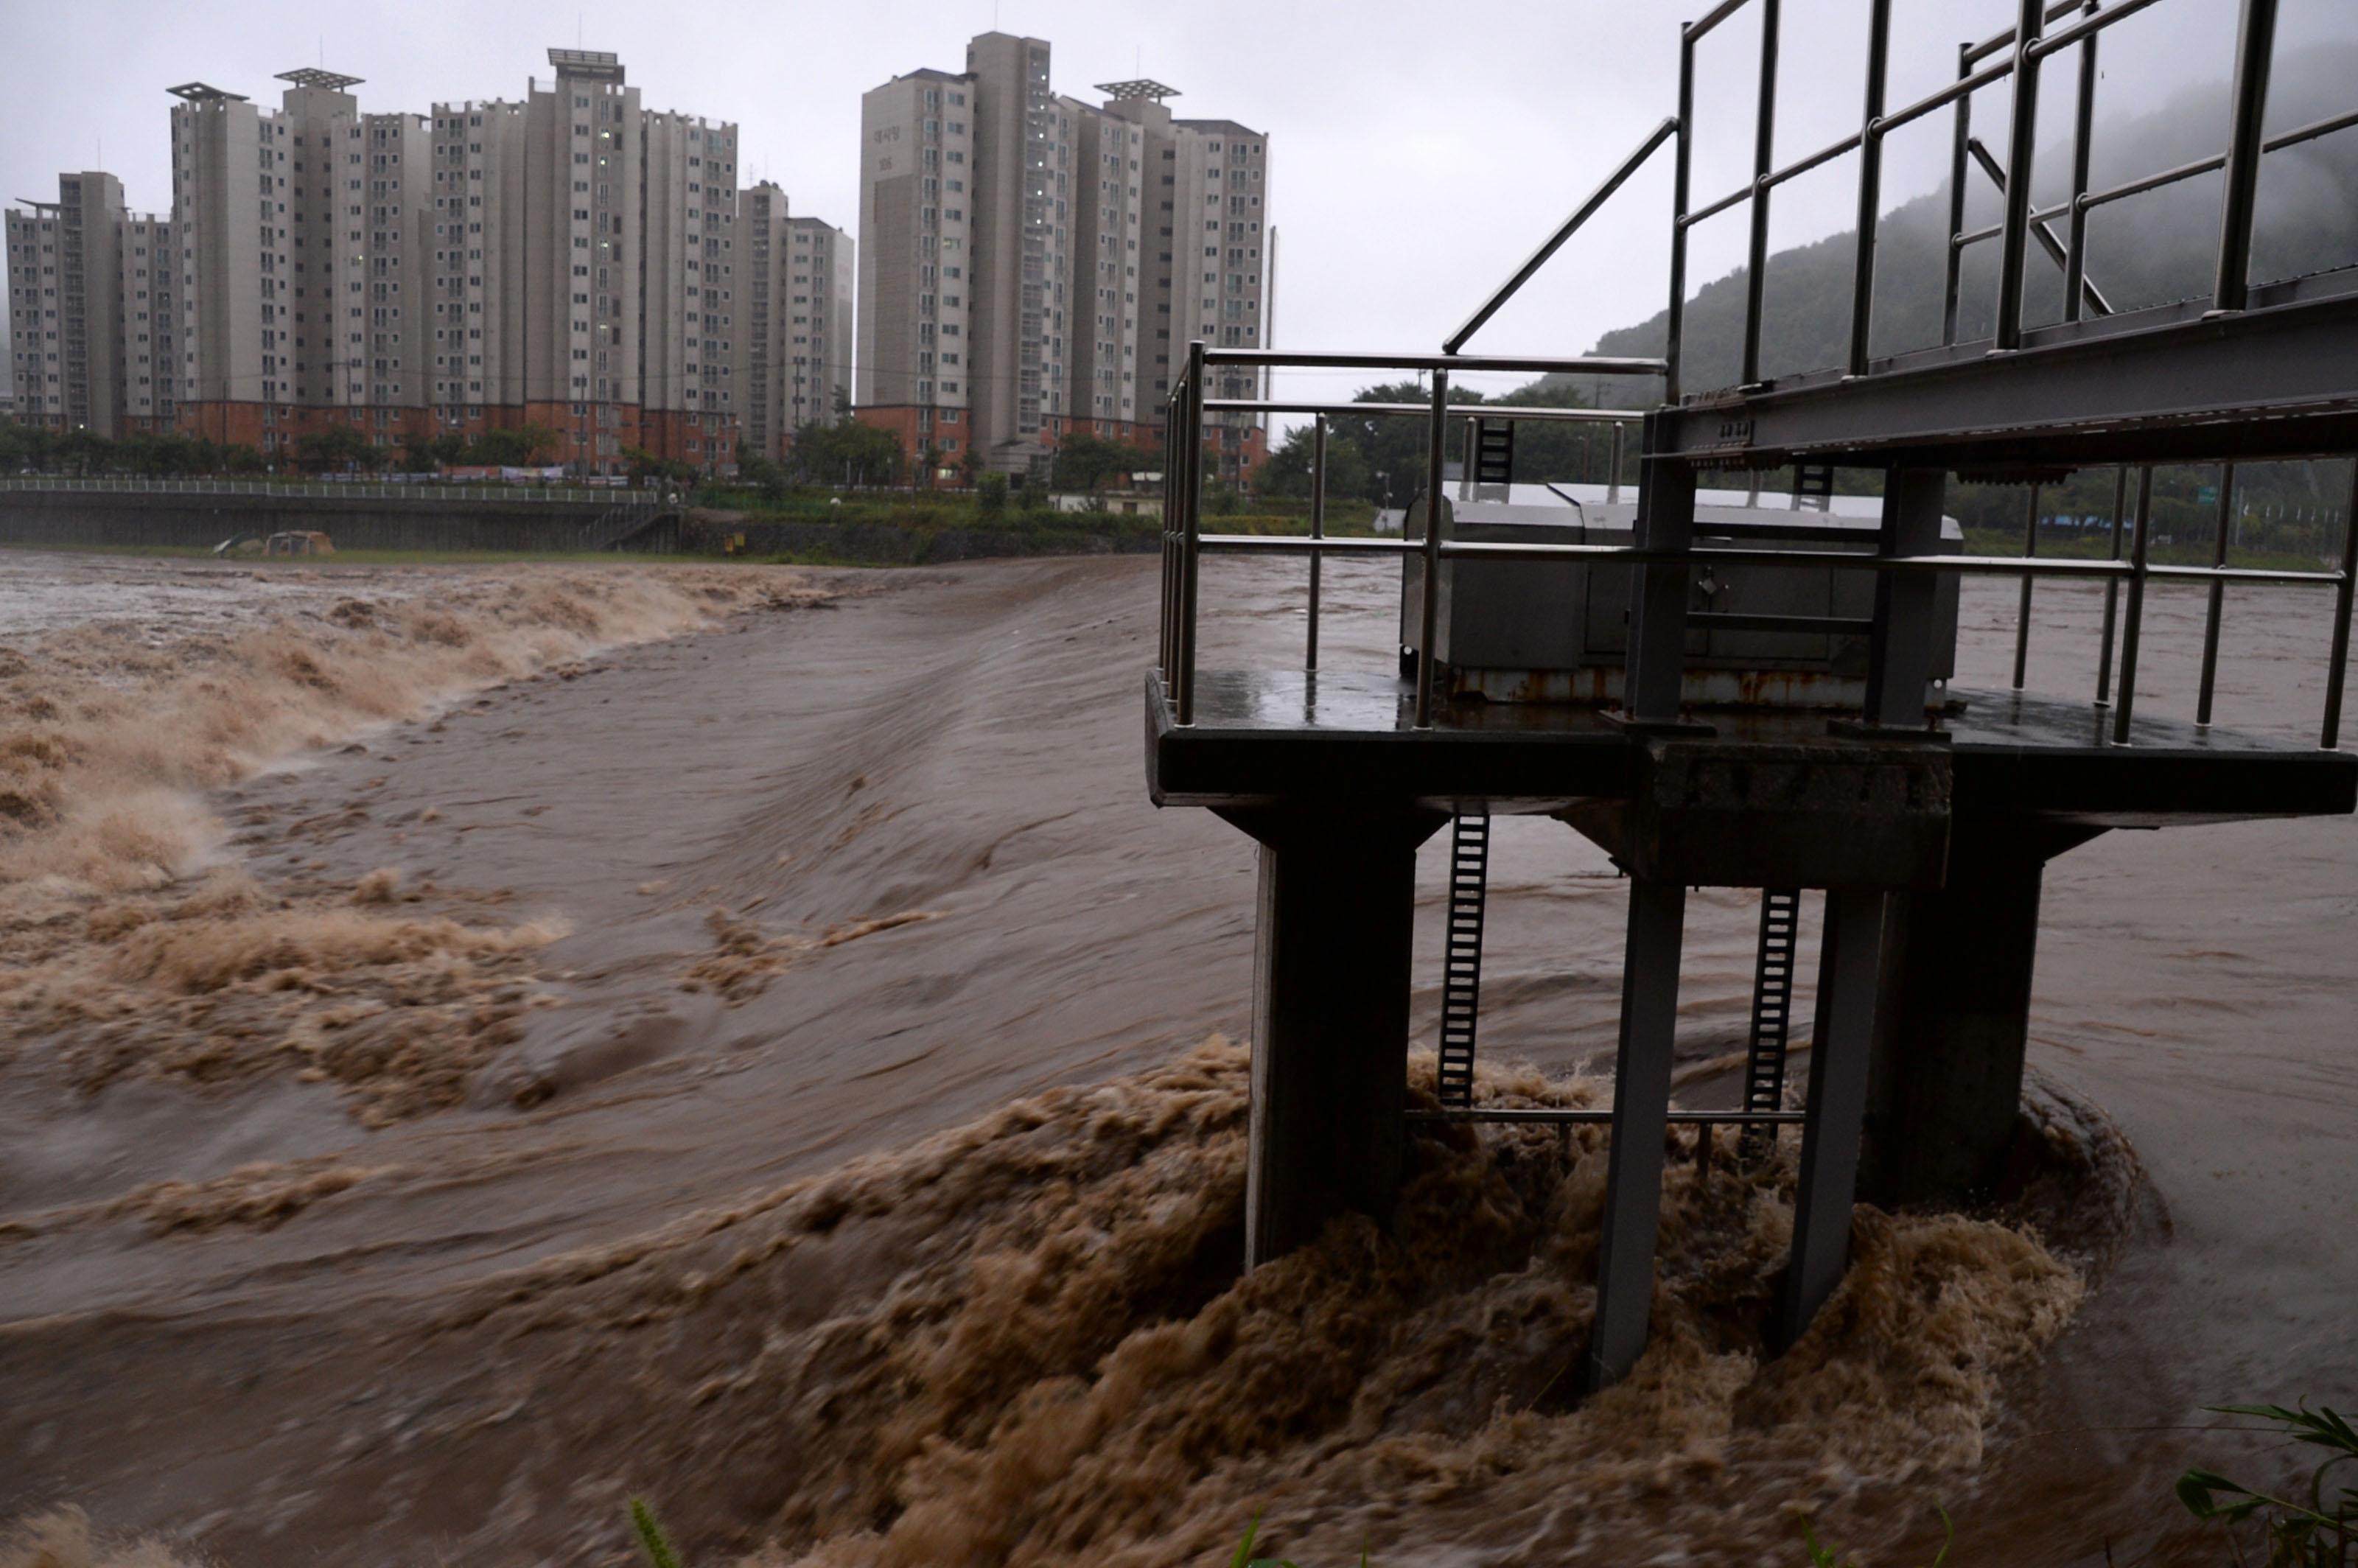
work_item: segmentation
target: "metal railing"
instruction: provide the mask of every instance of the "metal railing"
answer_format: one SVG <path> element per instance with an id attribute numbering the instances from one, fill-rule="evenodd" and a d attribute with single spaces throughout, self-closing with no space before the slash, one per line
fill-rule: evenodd
<path id="1" fill-rule="evenodd" d="M 610 488 L 560 488 L 527 485 L 457 485 L 435 483 L 240 481 L 204 479 L 148 479 L 114 476 L 43 476 L 0 477 L 0 492 L 81 492 L 204 495 L 238 495 L 325 499 L 370 499 L 463 501 L 515 501 L 605 505 L 654 503 L 663 500 L 664 492 Z"/>
<path id="2" fill-rule="evenodd" d="M 1883 143 L 1893 132 L 1953 105 L 1949 232 L 1943 297 L 1943 344 L 1956 343 L 1963 251 L 1970 244 L 1996 238 L 2002 248 L 1992 345 L 2001 351 L 2021 347 L 2027 248 L 2036 239 L 2064 271 L 2066 320 L 2079 320 L 2089 298 L 2085 263 L 2087 213 L 2098 206 L 2218 169 L 2226 171 L 2212 308 L 2230 312 L 2246 308 L 2258 166 L 2261 155 L 2358 125 L 2358 113 L 2336 115 L 2266 138 L 2261 134 L 2278 0 L 2242 0 L 2228 146 L 2223 153 L 2093 192 L 2087 189 L 2099 36 L 2161 0 L 2018 0 L 2016 27 L 1959 49 L 1956 80 L 1896 110 L 1885 109 L 1891 0 L 1871 0 L 1863 113 L 1859 130 L 1779 167 L 1772 158 L 1780 0 L 1726 0 L 1682 31 L 1678 154 L 1674 189 L 1667 401 L 1679 401 L 1687 233 L 1695 225 L 1748 201 L 1752 204 L 1739 384 L 1761 384 L 1760 338 L 1772 193 L 1777 187 L 1854 151 L 1860 151 L 1853 309 L 1844 368 L 1853 376 L 1867 373 Z M 1761 16 L 1753 179 L 1717 200 L 1690 207 L 1688 181 L 1696 45 L 1748 4 Z M 2039 70 L 2044 59 L 2073 47 L 2081 50 L 2074 107 L 2071 196 L 2053 208 L 2032 209 L 2029 177 L 2036 150 Z M 1972 94 L 2011 76 L 2015 89 L 2002 163 L 1971 134 Z M 1963 222 L 1968 165 L 1980 161 L 2001 193 L 2001 221 L 1968 233 Z M 2061 239 L 2044 227 L 2057 217 L 2070 221 Z"/>
<path id="3" fill-rule="evenodd" d="M 1642 416 L 1627 411 L 1509 408 L 1487 404 L 1450 405 L 1447 395 L 1451 371 L 1652 376 L 1663 371 L 1659 360 L 1595 358 L 1462 357 L 1456 355 L 1329 353 L 1210 348 L 1200 340 L 1191 342 L 1185 369 L 1173 390 L 1165 421 L 1163 561 L 1160 665 L 1179 725 L 1195 722 L 1199 562 L 1205 551 L 1307 553 L 1311 558 L 1312 628 L 1308 643 L 1308 667 L 1315 669 L 1318 568 L 1325 554 L 1420 556 L 1423 557 L 1415 715 L 1418 729 L 1431 727 L 1439 561 L 1481 547 L 1442 542 L 1439 508 L 1444 476 L 1447 422 L 1452 417 L 1629 420 Z M 1201 529 L 1203 421 L 1206 412 L 1315 412 L 1319 416 L 1314 445 L 1312 533 L 1308 536 L 1206 535 Z M 1420 541 L 1330 537 L 1325 532 L 1325 418 L 1344 409 L 1355 415 L 1423 416 L 1427 423 L 1424 535 Z M 1271 368 L 1355 368 L 1429 372 L 1431 393 L 1427 405 L 1301 404 L 1205 397 L 1206 368 L 1223 365 Z M 1562 554 L 1589 546 L 1516 546 Z"/>
<path id="4" fill-rule="evenodd" d="M 1661 122 L 1445 342 L 1443 355 L 1216 350 L 1197 341 L 1173 391 L 1165 428 L 1164 568 L 1161 666 L 1178 724 L 1195 722 L 1199 557 L 1208 552 L 1306 554 L 1310 561 L 1306 670 L 1317 668 L 1319 567 L 1325 556 L 1420 557 L 1423 566 L 1413 709 L 1418 729 L 1431 726 L 1439 566 L 1447 559 L 1577 559 L 1637 568 L 1692 568 L 1714 564 L 2020 577 L 2014 685 L 2023 686 L 2036 578 L 2082 579 L 2107 586 L 2095 702 L 2114 707 L 2114 741 L 2128 744 L 2138 670 L 2144 594 L 2149 584 L 2203 584 L 2210 597 L 2196 723 L 2211 723 L 2224 592 L 2230 584 L 2332 585 L 2337 592 L 2320 747 L 2338 746 L 2358 563 L 2358 470 L 2336 570 L 2230 568 L 2226 528 L 2233 465 L 2223 473 L 2221 530 L 2210 566 L 2158 566 L 2149 561 L 2152 468 L 2137 470 L 2136 517 L 2127 516 L 2128 470 L 2116 486 L 2112 556 L 2103 561 L 2038 557 L 2036 490 L 2021 557 L 1913 554 L 1894 547 L 1888 524 L 1877 554 L 1695 546 L 1682 528 L 1673 547 L 1651 548 L 1642 519 L 1635 546 L 1443 540 L 1439 514 L 1447 418 L 1602 419 L 1625 423 L 1637 413 L 1447 404 L 1447 376 L 1457 370 L 1662 376 L 1665 405 L 1680 404 L 1688 233 L 1698 222 L 1751 202 L 1740 386 L 1758 387 L 1771 198 L 1777 187 L 1855 150 L 1860 153 L 1854 290 L 1844 365 L 1848 376 L 1868 375 L 1883 142 L 1896 130 L 1954 106 L 1942 342 L 1956 344 L 1963 250 L 1994 237 L 2002 248 L 1991 350 L 2008 352 L 2022 346 L 2026 255 L 2034 239 L 2063 272 L 2065 320 L 2113 308 L 2086 276 L 2086 215 L 2096 207 L 2216 169 L 2227 173 L 2212 304 L 2218 313 L 2246 308 L 2256 179 L 2261 155 L 2358 125 L 2358 112 L 2331 116 L 2267 138 L 2260 134 L 2276 28 L 2277 0 L 2242 0 L 2228 144 L 2224 153 L 2092 192 L 2088 188 L 2098 36 L 2160 0 L 2017 0 L 2016 27 L 1959 48 L 1956 80 L 1894 111 L 1885 107 L 1892 0 L 1871 0 L 1863 114 L 1859 130 L 1779 167 L 1773 160 L 1780 0 L 1725 0 L 1681 32 L 1678 114 Z M 1674 155 L 1667 333 L 1663 361 L 1462 358 L 1457 351 L 1665 144 Z M 1312 529 L 1308 537 L 1204 535 L 1200 526 L 1204 413 L 1313 414 Z M 1426 521 L 1422 539 L 1334 538 L 1325 532 L 1326 419 L 1343 415 L 1427 418 Z M 1747 4 L 1761 13 L 1752 180 L 1702 207 L 1690 207 L 1696 46 Z M 1430 371 L 1429 405 L 1317 404 L 1205 398 L 1206 365 Z M 2039 65 L 2048 56 L 2080 49 L 2070 200 L 2042 211 L 2030 206 Z M 2010 76 L 2016 87 L 2003 162 L 1971 134 L 1972 94 Z M 2001 222 L 1969 234 L 1963 231 L 1966 178 L 1977 163 L 2001 196 Z"/>
<path id="5" fill-rule="evenodd" d="M 2233 465 L 2223 470 L 2218 535 L 2209 566 L 2157 565 L 2150 561 L 2153 467 L 2136 469 L 2135 511 L 2128 510 L 2131 470 L 2122 469 L 2116 487 L 2109 559 L 2083 559 L 2037 556 L 2037 492 L 2033 491 L 2023 555 L 1900 554 L 1687 544 L 1680 547 L 1444 539 L 1435 504 L 1444 483 L 1445 426 L 1449 418 L 1608 422 L 1620 428 L 1647 416 L 1634 412 L 1447 403 L 1447 371 L 1435 368 L 1433 398 L 1425 405 L 1201 399 L 1192 395 L 1207 363 L 1291 363 L 1263 351 L 1250 360 L 1192 343 L 1187 370 L 1175 389 L 1166 421 L 1165 484 L 1160 667 L 1177 724 L 1195 723 L 1200 558 L 1206 554 L 1307 556 L 1305 672 L 1317 670 L 1322 561 L 1329 557 L 1422 561 L 1413 703 L 1416 728 L 1432 727 L 1440 564 L 1451 560 L 1577 560 L 1601 566 L 1697 568 L 1715 565 L 2020 578 L 2022 588 L 2015 652 L 2015 689 L 2025 684 L 2034 579 L 2041 577 L 2104 583 L 2106 591 L 2094 705 L 2111 708 L 2114 742 L 2129 745 L 2139 671 L 2144 600 L 2149 586 L 2204 586 L 2209 596 L 2196 722 L 2212 723 L 2225 589 L 2232 584 L 2331 587 L 2337 592 L 2319 746 L 2338 747 L 2358 570 L 2358 463 L 2353 468 L 2339 567 L 2326 571 L 2227 565 Z M 1302 413 L 1314 416 L 1310 532 L 1307 535 L 1206 535 L 1201 528 L 1201 465 L 1184 457 L 1201 446 L 1202 416 L 1206 413 Z M 1428 427 L 1422 538 L 1336 537 L 1325 532 L 1326 421 L 1341 416 L 1423 417 Z M 1469 358 L 1450 362 L 1466 370 L 1546 368 L 1648 374 L 1647 362 L 1509 362 Z M 1616 475 L 1623 450 L 1616 439 Z"/>

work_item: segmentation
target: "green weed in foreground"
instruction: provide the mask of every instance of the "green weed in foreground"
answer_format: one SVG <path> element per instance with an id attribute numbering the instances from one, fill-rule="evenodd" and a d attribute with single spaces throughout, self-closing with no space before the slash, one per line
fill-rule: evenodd
<path id="1" fill-rule="evenodd" d="M 2208 1407 L 2217 1413 L 2255 1417 L 2274 1422 L 2282 1436 L 2327 1450 L 2327 1458 L 2311 1473 L 2306 1504 L 2266 1495 L 2206 1469 L 2190 1469 L 2176 1483 L 2177 1497 L 2197 1519 L 2235 1526 L 2259 1517 L 2265 1532 L 2267 1568 L 2345 1568 L 2358 1561 L 2358 1486 L 2345 1486 L 2330 1503 L 2324 1487 L 2330 1470 L 2358 1459 L 2358 1433 L 2347 1420 L 2327 1407 L 2312 1411 L 2304 1403 L 2298 1410 L 2265 1404 Z"/>
<path id="2" fill-rule="evenodd" d="M 630 1515 L 633 1529 L 654 1568 L 682 1568 L 681 1560 L 644 1499 L 633 1498 L 630 1504 Z"/>
<path id="3" fill-rule="evenodd" d="M 1302 1568 L 1288 1559 L 1254 1557 L 1252 1552 L 1261 1518 L 1257 1514 L 1249 1525 L 1242 1540 L 1230 1559 L 1229 1568 Z M 1358 1568 L 1368 1568 L 1368 1558 L 1364 1545 Z"/>

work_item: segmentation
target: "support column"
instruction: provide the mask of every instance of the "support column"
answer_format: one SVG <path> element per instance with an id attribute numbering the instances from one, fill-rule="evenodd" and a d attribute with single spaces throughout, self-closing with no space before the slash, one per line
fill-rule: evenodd
<path id="1" fill-rule="evenodd" d="M 1676 881 L 1632 877 L 1606 1201 L 1602 1223 L 1595 1314 L 1582 1387 L 1592 1392 L 1625 1378 L 1646 1346 L 1654 1275 L 1686 886 Z"/>
<path id="2" fill-rule="evenodd" d="M 1829 892 L 1822 954 L 1818 1026 L 1812 1045 L 1791 1249 L 1775 1337 L 1781 1347 L 1800 1336 L 1846 1270 L 1870 1063 L 1883 981 L 1887 905 L 1892 896 L 1879 891 L 1839 889 Z"/>
<path id="3" fill-rule="evenodd" d="M 1896 995 L 1877 1033 L 1869 1077 L 1860 1197 L 1885 1206 L 1920 1203 L 1963 1204 L 1988 1196 L 2002 1178 L 2015 1133 L 2021 1093 L 2043 869 L 2047 860 L 2099 835 L 2101 828 L 2014 818 L 1954 820 L 1946 886 L 1897 897 L 1890 925 L 1898 951 Z"/>
<path id="4" fill-rule="evenodd" d="M 1877 572 L 1865 720 L 1872 727 L 1922 730 L 1936 636 L 1938 579 L 1931 573 Z M 1894 468 L 1887 471 L 1879 544 L 1880 553 L 1890 557 L 1939 554 L 1946 474 L 1943 470 Z"/>
<path id="5" fill-rule="evenodd" d="M 1689 602 L 1694 568 L 1681 562 L 1640 566 L 1635 569 L 1627 647 L 1623 708 L 1629 719 L 1648 724 L 1676 722 L 1681 708 Z M 1696 488 L 1695 470 L 1682 463 L 1653 456 L 1655 415 L 1646 415 L 1645 456 L 1641 458 L 1640 492 L 1633 533 L 1637 548 L 1680 552 L 1692 546 Z"/>
<path id="6" fill-rule="evenodd" d="M 1416 847 L 1448 819 L 1440 812 L 1410 808 L 1376 816 L 1268 808 L 1221 813 L 1260 842 L 1247 1199 L 1247 1268 L 1257 1267 L 1308 1243 L 1338 1214 L 1355 1210 L 1388 1222 L 1400 1183 L 1402 1160 Z"/>

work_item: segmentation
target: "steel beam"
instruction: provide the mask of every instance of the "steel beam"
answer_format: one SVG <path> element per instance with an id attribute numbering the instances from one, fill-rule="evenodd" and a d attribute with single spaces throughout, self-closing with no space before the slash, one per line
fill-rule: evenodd
<path id="1" fill-rule="evenodd" d="M 1877 576 L 1865 717 L 1870 726 L 1920 729 L 1925 722 L 1925 697 L 1932 668 L 1939 579 L 1928 574 L 1881 573 Z M 1939 553 L 1946 474 L 1938 469 L 1893 470 L 1887 474 L 1879 553 L 1890 556 L 1927 555 Z"/>
<path id="2" fill-rule="evenodd" d="M 1703 400 L 1661 414 L 1653 450 L 1723 466 L 1732 460 L 1771 466 L 1801 458 L 1870 465 L 1917 459 L 1947 466 L 2065 465 L 2310 455 L 2358 446 L 2358 293 L 2332 292 L 2315 298 L 2223 317 L 2188 316 L 2169 308 L 2050 330 L 2012 355 L 1992 356 L 1966 348 L 1928 354 L 1863 378 L 1801 379 L 1751 396 Z"/>
<path id="3" fill-rule="evenodd" d="M 1678 718 L 1682 684 L 1686 620 L 1693 567 L 1682 561 L 1644 566 L 1634 572 L 1624 705 L 1630 719 L 1644 722 L 1673 721 Z M 1640 494 L 1633 533 L 1639 549 L 1684 551 L 1693 545 L 1696 474 L 1693 466 L 1654 459 L 1649 438 L 1641 461 Z M 1656 416 L 1648 416 L 1650 437 Z"/>

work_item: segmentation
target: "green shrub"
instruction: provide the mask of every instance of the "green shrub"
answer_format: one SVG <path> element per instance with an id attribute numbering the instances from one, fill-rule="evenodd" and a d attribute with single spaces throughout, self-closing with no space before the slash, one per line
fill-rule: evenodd
<path id="1" fill-rule="evenodd" d="M 682 1568 L 681 1560 L 644 1499 L 633 1498 L 630 1504 L 630 1515 L 634 1532 L 654 1568 Z"/>
<path id="2" fill-rule="evenodd" d="M 2344 1568 L 2358 1561 L 2358 1485 L 2345 1486 L 2330 1500 L 2324 1486 L 2329 1473 L 2339 1465 L 2358 1460 L 2358 1433 L 2347 1420 L 2327 1407 L 2311 1412 L 2304 1402 L 2297 1411 L 2269 1404 L 2208 1407 L 2218 1413 L 2257 1417 L 2274 1422 L 2281 1436 L 2327 1450 L 2327 1456 L 2310 1475 L 2306 1503 L 2272 1497 L 2201 1468 L 2190 1469 L 2176 1484 L 2177 1497 L 2197 1519 L 2234 1526 L 2258 1517 L 2264 1530 L 2267 1568 Z"/>

